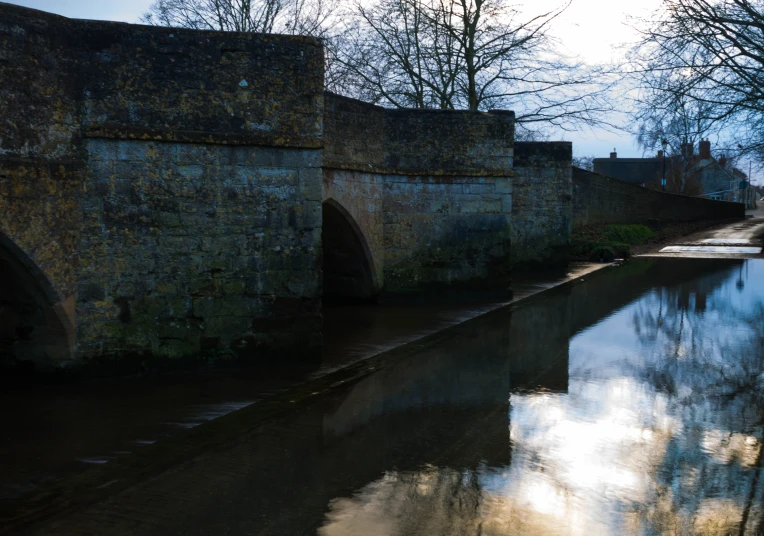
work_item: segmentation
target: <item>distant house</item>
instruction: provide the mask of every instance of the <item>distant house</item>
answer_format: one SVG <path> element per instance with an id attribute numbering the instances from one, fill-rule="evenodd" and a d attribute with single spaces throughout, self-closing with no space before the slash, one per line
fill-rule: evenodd
<path id="1" fill-rule="evenodd" d="M 643 186 L 656 183 L 660 185 L 663 169 L 663 152 L 659 151 L 657 158 L 618 158 L 615 151 L 610 154 L 610 158 L 595 158 L 593 161 L 593 172 L 614 178 L 631 184 Z"/>
<path id="2" fill-rule="evenodd" d="M 699 152 L 695 155 L 693 144 L 684 144 L 681 148 L 681 155 L 664 156 L 663 151 L 659 151 L 655 158 L 618 158 L 615 151 L 610 154 L 610 158 L 597 158 L 593 160 L 594 172 L 633 184 L 652 189 L 708 198 L 746 203 L 747 208 L 755 208 L 758 194 L 754 188 L 748 188 L 747 175 L 740 170 L 729 165 L 723 155 L 717 159 L 712 156 L 710 141 L 704 140 L 699 143 Z"/>

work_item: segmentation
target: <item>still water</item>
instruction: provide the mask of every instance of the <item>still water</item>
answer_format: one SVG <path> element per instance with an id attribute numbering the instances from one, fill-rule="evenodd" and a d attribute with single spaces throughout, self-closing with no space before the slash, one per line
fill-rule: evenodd
<path id="1" fill-rule="evenodd" d="M 195 373 L 126 380 L 118 379 L 78 385 L 20 386 L 0 391 L 0 506 L 85 471 L 93 465 L 102 465 L 140 451 L 143 446 L 161 442 L 183 430 L 194 428 L 233 411 L 261 402 L 292 387 L 452 326 L 506 304 L 490 294 L 453 296 L 419 296 L 415 299 L 389 299 L 377 305 L 325 305 L 323 311 L 324 350 L 322 359 L 303 363 L 275 363 L 219 370 L 200 370 Z M 523 298 L 570 279 L 584 277 L 600 265 L 576 263 L 563 275 L 533 276 L 513 282 L 515 299 Z"/>
<path id="2" fill-rule="evenodd" d="M 761 479 L 764 397 L 764 260 L 637 259 L 576 285 L 543 294 L 512 309 L 502 309 L 439 334 L 413 353 L 386 356 L 376 372 L 240 436 L 237 440 L 91 506 L 57 518 L 39 529 L 39 534 L 171 534 L 469 535 L 764 534 L 764 483 Z"/>

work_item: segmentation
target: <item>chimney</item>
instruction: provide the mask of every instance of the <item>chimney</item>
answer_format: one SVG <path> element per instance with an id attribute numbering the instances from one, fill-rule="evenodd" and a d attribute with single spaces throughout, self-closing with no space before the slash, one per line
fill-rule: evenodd
<path id="1" fill-rule="evenodd" d="M 706 139 L 707 140 L 702 140 L 699 144 L 699 154 L 700 158 L 705 159 L 711 159 L 711 146 L 710 141 Z"/>
<path id="2" fill-rule="evenodd" d="M 658 150 L 658 152 L 656 158 L 658 159 L 662 159 L 664 154 L 663 150 Z"/>
<path id="3" fill-rule="evenodd" d="M 718 164 L 723 168 L 726 168 L 727 162 L 727 160 L 726 156 L 722 154 L 719 158 L 718 160 Z"/>
<path id="4" fill-rule="evenodd" d="M 681 153 L 684 157 L 688 159 L 692 157 L 694 152 L 694 147 L 692 143 L 691 143 L 686 142 L 681 144 L 680 149 L 681 149 Z"/>
<path id="5" fill-rule="evenodd" d="M 616 159 L 617 157 L 617 153 L 615 148 L 614 147 L 614 151 L 610 153 L 610 158 L 612 159 Z"/>

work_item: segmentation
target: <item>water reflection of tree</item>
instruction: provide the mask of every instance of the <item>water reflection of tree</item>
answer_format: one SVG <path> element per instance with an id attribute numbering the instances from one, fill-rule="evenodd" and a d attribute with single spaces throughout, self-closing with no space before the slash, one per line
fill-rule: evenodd
<path id="1" fill-rule="evenodd" d="M 645 300 L 634 313 L 634 327 L 642 345 L 641 359 L 632 365 L 638 375 L 657 390 L 671 396 L 674 404 L 687 407 L 703 406 L 708 410 L 703 417 L 713 423 L 723 422 L 728 427 L 738 430 L 750 430 L 764 423 L 764 356 L 764 304 L 760 303 L 746 311 L 737 310 L 729 303 L 715 303 L 715 309 L 719 316 L 710 317 L 696 307 L 690 308 L 687 301 L 677 299 L 682 294 L 663 288 L 650 300 Z"/>
<path id="2" fill-rule="evenodd" d="M 556 534 L 583 533 L 638 534 L 762 534 L 760 503 L 764 488 L 757 475 L 762 456 L 760 427 L 764 419 L 764 404 L 758 382 L 764 375 L 764 305 L 746 306 L 721 300 L 719 290 L 737 295 L 737 268 L 705 274 L 692 283 L 672 285 L 641 299 L 632 306 L 634 326 L 639 342 L 639 355 L 584 377 L 577 374 L 564 394 L 513 394 L 511 466 L 490 468 L 454 463 L 449 467 L 427 466 L 418 471 L 390 471 L 351 497 L 334 500 L 321 534 L 336 536 L 355 534 Z"/>
<path id="3" fill-rule="evenodd" d="M 659 394 L 668 398 L 670 410 L 682 425 L 669 440 L 661 463 L 651 469 L 656 484 L 653 498 L 635 509 L 644 526 L 660 532 L 668 529 L 681 532 L 683 526 L 696 533 L 735 534 L 753 533 L 761 534 L 764 529 L 761 513 L 754 504 L 764 491 L 759 480 L 759 468 L 762 462 L 761 433 L 764 414 L 764 304 L 740 306 L 733 300 L 723 298 L 716 292 L 725 281 L 731 282 L 728 272 L 715 277 L 704 277 L 692 283 L 660 289 L 638 306 L 633 318 L 635 332 L 642 345 L 642 359 L 631 364 L 636 374 Z M 744 288 L 742 269 L 735 286 L 739 292 Z M 698 519 L 705 519 L 706 530 L 697 527 Z M 713 300 L 712 312 L 707 309 L 709 299 Z"/>

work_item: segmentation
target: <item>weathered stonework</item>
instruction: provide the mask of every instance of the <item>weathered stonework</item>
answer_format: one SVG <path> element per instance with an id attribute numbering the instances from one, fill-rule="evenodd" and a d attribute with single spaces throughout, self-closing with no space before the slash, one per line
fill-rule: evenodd
<path id="1" fill-rule="evenodd" d="M 491 177 L 387 176 L 383 209 L 385 244 L 385 261 L 384 280 L 386 289 L 392 292 L 447 285 L 509 290 L 510 272 L 511 187 L 509 177 Z"/>
<path id="2" fill-rule="evenodd" d="M 79 208 L 84 166 L 77 143 L 78 133 L 76 59 L 62 52 L 70 46 L 71 31 L 66 20 L 39 12 L 1 4 L 0 9 L 0 163 L 0 278 L 5 288 L 0 294 L 0 366 L 7 363 L 9 355 L 21 355 L 37 365 L 49 364 L 51 359 L 65 361 L 75 356 L 75 297 L 78 255 L 77 246 L 81 215 Z"/>
<path id="3" fill-rule="evenodd" d="M 80 244 L 81 258 L 78 285 L 79 349 L 82 356 L 139 352 L 149 348 L 153 355 L 176 357 L 196 354 L 203 348 L 234 348 L 238 350 L 289 351 L 295 338 L 301 340 L 299 350 L 309 352 L 320 345 L 320 197 L 314 193 L 320 180 L 320 152 L 309 149 L 286 149 L 132 141 L 88 140 L 89 165 L 83 207 L 85 217 Z"/>
<path id="4" fill-rule="evenodd" d="M 594 224 L 643 223 L 654 221 L 690 221 L 732 218 L 743 218 L 745 214 L 745 204 L 727 202 L 660 192 L 573 167 L 573 192 L 572 219 L 574 227 Z"/>
<path id="5" fill-rule="evenodd" d="M 370 299 L 380 294 L 448 287 L 508 290 L 511 266 L 566 262 L 572 221 L 606 221 L 609 213 L 628 214 L 629 223 L 646 218 L 689 219 L 738 215 L 741 205 L 700 200 L 669 201 L 656 192 L 626 192 L 598 177 L 579 180 L 572 191 L 570 143 L 514 143 L 514 112 L 504 111 L 391 110 L 323 92 L 323 50 L 313 38 L 197 31 L 68 19 L 0 2 L 0 283 L 0 362 L 26 360 L 42 368 L 62 367 L 72 362 L 178 362 L 205 354 L 318 357 L 321 344 L 321 305 L 324 298 Z"/>
<path id="6" fill-rule="evenodd" d="M 232 348 L 242 353 L 315 356 L 320 352 L 321 242 L 321 158 L 323 55 L 319 42 L 311 38 L 181 30 L 92 21 L 78 21 L 0 3 L 0 214 L 0 273 L 27 290 L 28 297 L 0 296 L 9 306 L 11 328 L 0 334 L 0 354 L 35 360 L 41 369 L 67 360 L 110 359 L 138 353 L 163 358 L 193 357 L 208 349 Z M 25 338 L 44 338 L 43 347 L 55 332 L 64 351 L 29 351 Z"/>
<path id="7" fill-rule="evenodd" d="M 341 205 L 357 225 L 367 244 L 377 292 L 398 292 L 448 285 L 508 289 L 512 190 L 511 186 L 514 121 L 512 112 L 474 113 L 453 111 L 389 110 L 331 94 L 325 94 L 324 200 Z"/>
<path id="8" fill-rule="evenodd" d="M 512 264 L 516 267 L 563 265 L 567 263 L 570 244 L 572 187 L 571 182 L 572 143 L 568 142 L 516 142 L 513 185 L 512 228 Z"/>

